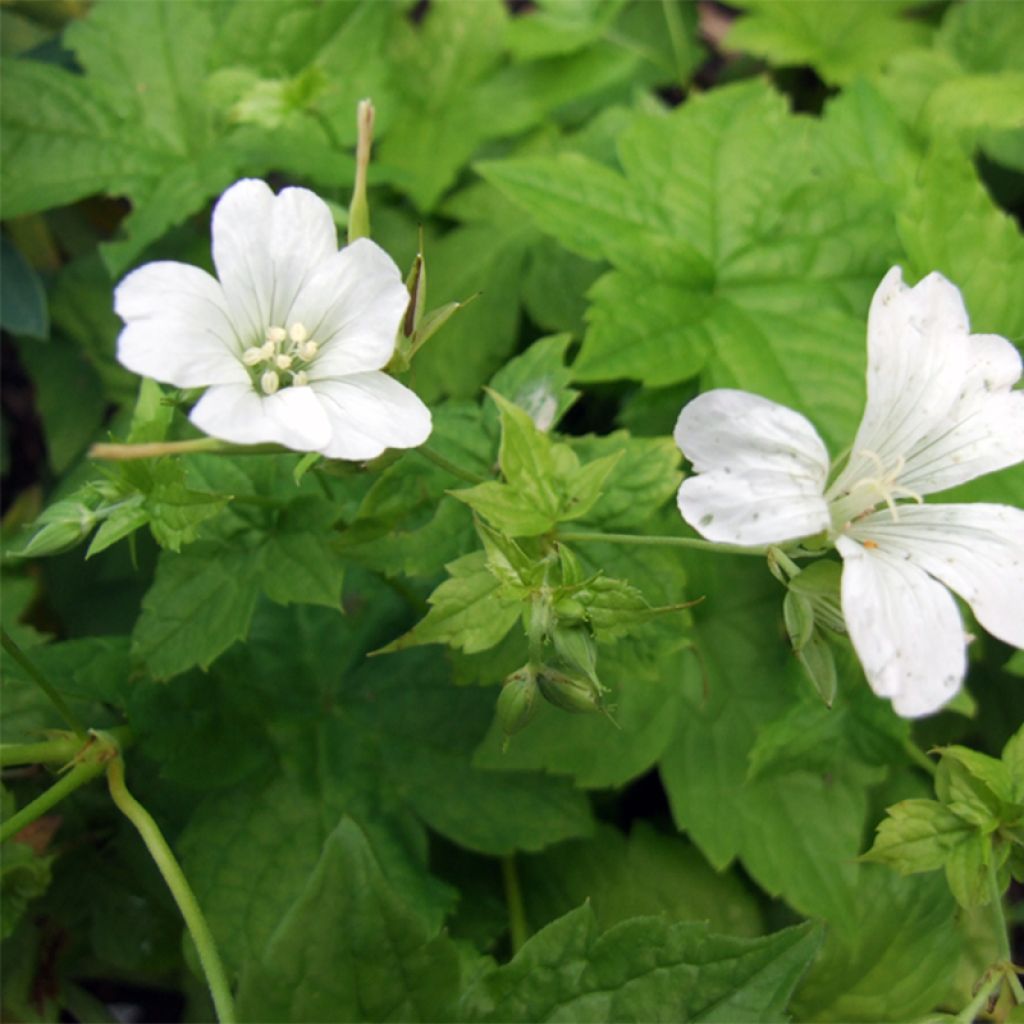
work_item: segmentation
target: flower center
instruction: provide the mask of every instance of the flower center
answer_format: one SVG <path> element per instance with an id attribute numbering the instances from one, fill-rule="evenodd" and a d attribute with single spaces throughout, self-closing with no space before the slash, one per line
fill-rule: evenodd
<path id="1" fill-rule="evenodd" d="M 888 465 L 877 453 L 866 450 L 859 450 L 852 453 L 844 477 L 852 472 L 853 479 L 840 492 L 829 499 L 833 529 L 839 531 L 846 529 L 851 523 L 873 511 L 881 504 L 887 506 L 894 521 L 900 521 L 896 499 L 907 498 L 920 504 L 923 500 L 919 494 L 899 484 L 899 478 L 907 462 L 902 455 L 897 455 Z"/>
<path id="2" fill-rule="evenodd" d="M 272 395 L 283 387 L 308 385 L 308 371 L 319 350 L 319 346 L 302 323 L 296 321 L 286 329 L 280 326 L 268 326 L 263 345 L 248 347 L 242 354 L 242 361 L 249 371 L 254 387 L 265 395 Z"/>

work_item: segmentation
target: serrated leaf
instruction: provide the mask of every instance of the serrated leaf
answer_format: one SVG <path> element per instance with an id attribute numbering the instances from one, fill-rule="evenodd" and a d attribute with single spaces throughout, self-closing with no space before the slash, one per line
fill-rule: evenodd
<path id="1" fill-rule="evenodd" d="M 571 338 L 567 333 L 536 340 L 525 352 L 509 361 L 491 380 L 490 387 L 527 413 L 540 431 L 547 431 L 556 425 L 578 396 L 578 392 L 568 386 L 572 371 L 563 363 Z"/>
<path id="2" fill-rule="evenodd" d="M 603 824 L 593 838 L 561 843 L 538 855 L 517 857 L 528 921 L 535 930 L 589 900 L 601 929 L 638 916 L 663 915 L 670 921 L 706 921 L 715 933 L 749 936 L 762 935 L 764 928 L 760 910 L 735 873 L 716 874 L 692 845 L 680 837 L 664 835 L 640 820 L 626 836 L 614 828 Z"/>
<path id="3" fill-rule="evenodd" d="M 379 653 L 393 652 L 422 644 L 444 643 L 470 653 L 486 650 L 499 643 L 519 618 L 522 606 L 522 597 L 516 593 L 508 594 L 500 580 L 488 569 L 484 552 L 478 551 L 465 556 L 446 566 L 449 576 L 428 598 L 431 607 L 426 616 L 411 630 L 381 649 Z"/>
<path id="4" fill-rule="evenodd" d="M 826 5 L 810 0 L 788 0 L 784 5 L 763 0 L 743 0 L 740 6 L 746 13 L 733 24 L 724 44 L 731 50 L 747 50 L 782 66 L 810 64 L 831 84 L 846 84 L 859 75 L 865 76 L 879 69 L 895 54 L 924 42 L 928 36 L 927 26 L 904 15 L 908 3 L 864 4 L 854 0 L 832 0 Z"/>
<path id="5" fill-rule="evenodd" d="M 461 998 L 459 1018 L 466 1021 L 558 1021 L 607 1022 L 625 1020 L 662 1021 L 781 1021 L 790 993 L 822 941 L 815 927 L 806 925 L 759 939 L 741 939 L 712 935 L 704 925 L 671 924 L 660 918 L 638 918 L 622 922 L 598 936 L 592 909 L 585 905 L 548 926 L 528 941 L 510 964 L 477 978 Z"/>
<path id="6" fill-rule="evenodd" d="M 886 864 L 905 874 L 934 870 L 943 866 L 954 850 L 977 834 L 973 826 L 942 804 L 932 800 L 910 799 L 896 804 L 888 809 L 886 818 L 879 824 L 874 844 L 862 859 Z"/>
<path id="7" fill-rule="evenodd" d="M 1024 271 L 1024 239 L 1014 220 L 997 207 L 976 175 L 970 156 L 949 145 L 937 141 L 924 161 L 898 221 L 899 234 L 915 273 L 920 276 L 938 269 L 962 290 L 971 319 L 971 328 L 975 333 L 992 332 L 1013 338 L 1024 336 L 1024 292 L 1018 286 Z"/>
<path id="8" fill-rule="evenodd" d="M 323 605 L 329 608 L 339 608 L 344 570 L 344 561 L 333 545 L 331 527 L 338 517 L 338 509 L 326 499 L 307 496 L 291 502 L 279 517 L 261 552 L 263 590 L 272 600 L 285 604 L 296 602 Z"/>
<path id="9" fill-rule="evenodd" d="M 416 915 L 407 909 L 387 884 L 363 832 L 348 819 L 343 819 L 327 839 L 320 858 L 302 893 L 274 931 L 258 961 L 248 963 L 241 981 L 238 1000 L 241 1019 L 292 1021 L 433 1021 L 449 1017 L 457 989 L 460 966 L 453 942 L 446 936 L 432 937 Z"/>
<path id="10" fill-rule="evenodd" d="M 195 665 L 205 667 L 232 644 L 246 636 L 260 589 L 259 560 L 253 552 L 212 542 L 199 542 L 181 553 L 164 552 L 159 560 L 154 583 L 143 601 L 142 612 L 133 634 L 133 650 L 147 665 L 156 679 L 167 679 Z"/>

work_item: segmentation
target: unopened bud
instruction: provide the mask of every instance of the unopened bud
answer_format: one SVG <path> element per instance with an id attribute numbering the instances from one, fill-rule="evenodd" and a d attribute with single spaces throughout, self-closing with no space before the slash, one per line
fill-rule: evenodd
<path id="1" fill-rule="evenodd" d="M 539 711 L 538 690 L 532 666 L 527 665 L 506 677 L 497 704 L 497 714 L 505 735 L 510 736 L 524 728 Z"/>
<path id="2" fill-rule="evenodd" d="M 541 693 L 548 702 L 566 711 L 577 713 L 599 712 L 603 710 L 601 690 L 594 682 L 581 676 L 571 675 L 556 670 L 548 666 L 542 666 L 537 675 L 537 682 Z"/>

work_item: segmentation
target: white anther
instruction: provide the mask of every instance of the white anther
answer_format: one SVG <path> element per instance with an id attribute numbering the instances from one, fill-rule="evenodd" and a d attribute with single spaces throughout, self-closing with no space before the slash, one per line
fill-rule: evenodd
<path id="1" fill-rule="evenodd" d="M 291 356 L 286 354 L 281 354 L 276 357 L 275 362 L 278 368 L 284 370 L 289 369 L 293 361 Z"/>
<path id="2" fill-rule="evenodd" d="M 279 388 L 280 384 L 280 380 L 276 371 L 272 370 L 268 370 L 261 376 L 260 383 L 262 391 L 268 396 L 274 394 Z"/>
<path id="3" fill-rule="evenodd" d="M 309 337 L 309 333 L 305 327 L 300 321 L 292 324 L 289 330 L 288 335 L 295 344 L 299 345 L 306 341 Z"/>
<path id="4" fill-rule="evenodd" d="M 309 381 L 308 374 L 304 371 L 299 371 L 295 373 L 294 372 L 292 382 L 293 386 L 299 387 L 308 385 Z"/>
<path id="5" fill-rule="evenodd" d="M 299 356 L 305 361 L 311 361 L 316 355 L 318 351 L 318 343 L 314 340 L 307 340 L 299 346 Z"/>
<path id="6" fill-rule="evenodd" d="M 268 340 L 260 347 L 264 359 L 272 359 L 276 353 L 276 345 L 273 341 Z"/>
<path id="7" fill-rule="evenodd" d="M 285 340 L 287 336 L 287 332 L 283 327 L 275 326 L 271 326 L 267 329 L 266 336 L 266 340 L 275 345 L 279 344 Z"/>
<path id="8" fill-rule="evenodd" d="M 242 360 L 245 366 L 255 366 L 264 361 L 265 357 L 263 352 L 262 347 L 249 347 L 242 353 Z"/>

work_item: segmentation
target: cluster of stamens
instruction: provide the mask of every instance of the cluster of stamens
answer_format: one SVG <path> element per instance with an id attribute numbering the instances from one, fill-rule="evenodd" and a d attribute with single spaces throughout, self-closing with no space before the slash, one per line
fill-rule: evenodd
<path id="1" fill-rule="evenodd" d="M 242 362 L 250 371 L 255 385 L 266 395 L 272 395 L 282 387 L 293 386 L 303 386 L 309 384 L 308 369 L 318 352 L 318 346 L 302 323 L 296 322 L 289 327 L 273 326 L 268 327 L 263 345 L 249 347 L 242 353 Z"/>
<path id="2" fill-rule="evenodd" d="M 867 450 L 857 450 L 850 459 L 858 458 L 868 460 L 877 468 L 877 475 L 860 477 L 842 493 L 832 499 L 833 524 L 841 529 L 872 511 L 880 504 L 886 504 L 894 522 L 900 521 L 896 499 L 905 498 L 920 504 L 923 500 L 920 494 L 899 484 L 899 477 L 906 465 L 904 456 L 897 456 L 892 465 L 887 467 L 879 455 Z"/>

